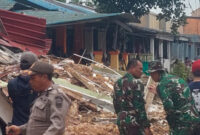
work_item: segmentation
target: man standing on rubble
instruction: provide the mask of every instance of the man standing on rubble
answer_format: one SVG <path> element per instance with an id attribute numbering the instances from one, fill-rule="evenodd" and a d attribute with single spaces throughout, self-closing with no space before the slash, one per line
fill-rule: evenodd
<path id="1" fill-rule="evenodd" d="M 152 78 L 155 82 L 159 82 L 157 88 L 154 86 L 150 86 L 150 90 L 155 93 L 159 93 L 158 94 L 161 99 L 163 103 L 164 108 L 166 112 L 167 116 L 166 118 L 169 124 L 170 128 L 170 135 L 193 135 L 194 130 L 198 125 L 200 121 L 199 115 L 194 105 L 194 102 L 189 88 L 187 84 L 184 80 L 173 75 L 170 75 L 166 73 L 160 61 L 154 61 L 150 63 L 148 72 L 150 73 Z"/>
<path id="2" fill-rule="evenodd" d="M 27 75 L 27 69 L 29 69 L 34 62 L 38 59 L 36 55 L 31 52 L 26 52 L 22 53 L 20 61 L 20 66 L 21 72 L 20 70 L 20 75 L 13 79 L 8 82 L 8 89 L 9 97 L 12 99 L 13 103 L 13 113 L 12 124 L 17 125 L 21 125 L 25 124 L 28 120 L 30 112 L 30 107 L 32 103 L 35 99 L 37 95 L 36 93 L 32 91 L 30 84 L 29 85 L 30 76 Z"/>
<path id="3" fill-rule="evenodd" d="M 35 101 L 33 107 L 32 105 L 31 113 L 29 119 L 27 123 L 21 126 L 17 126 L 13 125 L 7 128 L 6 130 L 7 134 L 11 133 L 15 135 L 23 134 L 28 135 L 61 135 L 64 133 L 65 127 L 65 123 L 66 115 L 71 103 L 70 99 L 52 82 L 53 70 L 54 70 L 52 65 L 42 62 L 37 62 L 33 64 L 33 65 L 30 69 L 30 84 L 34 91 L 38 92 L 38 97 Z"/>
<path id="4" fill-rule="evenodd" d="M 114 86 L 114 92 L 113 101 L 114 107 L 118 117 L 117 120 L 118 127 L 120 132 L 120 135 L 152 135 L 151 131 L 150 130 L 150 124 L 147 118 L 147 116 L 145 110 L 144 91 L 144 86 L 141 81 L 140 79 L 142 74 L 142 71 L 143 67 L 141 62 L 135 59 L 134 59 L 130 61 L 129 62 L 127 66 L 127 74 L 116 82 Z"/>

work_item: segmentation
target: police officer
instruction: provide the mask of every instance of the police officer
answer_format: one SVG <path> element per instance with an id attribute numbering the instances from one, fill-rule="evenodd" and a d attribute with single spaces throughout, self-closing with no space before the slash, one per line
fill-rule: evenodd
<path id="1" fill-rule="evenodd" d="M 150 124 L 147 118 L 147 116 L 145 110 L 145 102 L 143 98 L 144 96 L 144 86 L 141 81 L 140 78 L 142 74 L 142 70 L 143 68 L 142 63 L 138 60 L 134 59 L 130 61 L 129 62 L 127 66 L 127 74 L 116 82 L 114 86 L 114 92 L 113 101 L 114 107 L 118 117 L 117 120 L 118 127 L 120 132 L 120 135 L 150 135 L 152 134 L 150 130 Z"/>
<path id="2" fill-rule="evenodd" d="M 29 83 L 30 77 L 27 73 L 26 71 L 32 66 L 32 64 L 38 60 L 37 56 L 34 53 L 30 52 L 25 52 L 21 54 L 20 65 L 21 72 L 20 70 L 20 75 L 13 79 L 8 82 L 8 89 L 9 97 L 12 99 L 13 103 L 13 111 L 12 124 L 15 125 L 19 126 L 24 124 L 27 123 L 30 113 L 30 109 L 32 102 L 36 99 L 37 95 L 37 93 L 32 91 L 32 89 Z"/>
<path id="3" fill-rule="evenodd" d="M 32 105 L 31 113 L 29 119 L 27 123 L 21 126 L 17 126 L 13 125 L 9 127 L 7 127 L 6 132 L 7 130 L 7 134 L 12 133 L 15 135 L 23 134 L 28 135 L 61 135 L 64 133 L 65 125 L 65 121 L 66 115 L 71 103 L 70 99 L 55 85 L 54 85 L 52 81 L 53 71 L 54 70 L 52 65 L 42 62 L 37 62 L 33 64 L 33 65 L 30 69 L 30 83 L 33 90 L 38 92 L 39 94 L 38 98 L 35 101 L 33 107 Z"/>
<path id="4" fill-rule="evenodd" d="M 158 94 L 161 99 L 163 103 L 164 108 L 166 112 L 167 116 L 166 118 L 169 124 L 170 128 L 170 135 L 191 135 L 193 131 L 197 126 L 200 121 L 199 115 L 194 105 L 194 102 L 190 92 L 190 90 L 187 84 L 184 80 L 173 75 L 167 74 L 164 69 L 160 61 L 154 61 L 150 63 L 148 72 L 149 72 L 152 78 L 155 82 L 159 82 L 157 88 L 157 89 L 153 86 L 149 87 L 153 92 Z"/>

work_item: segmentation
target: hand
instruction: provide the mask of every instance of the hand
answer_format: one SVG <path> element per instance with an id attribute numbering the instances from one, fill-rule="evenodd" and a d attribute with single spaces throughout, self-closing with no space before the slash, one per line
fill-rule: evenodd
<path id="1" fill-rule="evenodd" d="M 19 135 L 21 132 L 20 128 L 17 126 L 14 125 L 6 127 L 6 135 L 10 135 L 8 134 L 15 135 Z"/>
<path id="2" fill-rule="evenodd" d="M 148 88 L 149 91 L 155 94 L 157 94 L 157 89 L 156 91 L 157 87 L 156 85 L 150 85 Z"/>
<path id="3" fill-rule="evenodd" d="M 145 135 L 153 135 L 150 129 L 151 128 L 145 128 L 144 132 L 145 130 Z"/>

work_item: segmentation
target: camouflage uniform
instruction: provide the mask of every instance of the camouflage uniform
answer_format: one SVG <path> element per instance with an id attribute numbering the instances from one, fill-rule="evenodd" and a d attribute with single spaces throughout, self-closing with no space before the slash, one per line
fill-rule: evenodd
<path id="1" fill-rule="evenodd" d="M 118 116 L 117 123 L 120 131 L 120 135 L 143 135 L 144 133 L 144 129 L 151 126 L 150 125 L 146 115 L 145 108 L 145 102 L 143 98 L 144 94 L 144 86 L 141 81 L 140 79 L 135 79 L 131 74 L 127 73 L 127 74 L 116 82 L 114 86 L 114 93 L 113 102 L 115 110 Z"/>
<path id="2" fill-rule="evenodd" d="M 163 103 L 164 108 L 166 112 L 167 116 L 166 118 L 169 124 L 170 128 L 170 135 L 191 135 L 191 134 L 196 127 L 200 121 L 200 119 L 197 111 L 194 105 L 194 102 L 191 95 L 190 90 L 187 84 L 184 80 L 173 75 L 168 74 L 163 71 L 163 73 L 161 73 L 160 81 L 157 87 L 157 92 Z M 161 68 L 162 66 L 160 62 L 153 62 L 150 64 L 150 68 L 149 72 L 151 73 L 160 70 L 164 70 Z"/>

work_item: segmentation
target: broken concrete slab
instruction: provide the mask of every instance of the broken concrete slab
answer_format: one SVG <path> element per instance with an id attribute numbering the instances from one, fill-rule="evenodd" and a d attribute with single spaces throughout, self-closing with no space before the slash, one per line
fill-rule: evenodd
<path id="1" fill-rule="evenodd" d="M 92 103 L 96 104 L 98 107 L 106 111 L 114 112 L 114 106 L 113 108 L 112 98 L 108 96 L 100 94 L 96 92 L 80 87 L 72 84 L 67 81 L 68 80 L 57 78 L 59 79 L 53 79 L 55 83 L 59 85 L 61 87 L 65 88 L 74 92 L 76 92 L 83 95 L 83 99 L 84 98 Z"/>

